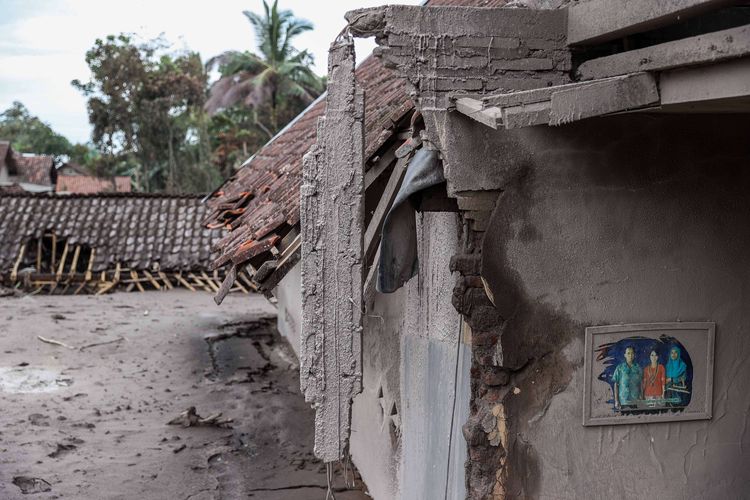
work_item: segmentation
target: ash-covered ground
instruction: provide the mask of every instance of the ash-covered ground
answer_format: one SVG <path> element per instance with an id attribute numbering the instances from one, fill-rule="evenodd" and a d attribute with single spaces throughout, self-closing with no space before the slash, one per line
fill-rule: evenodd
<path id="1" fill-rule="evenodd" d="M 287 343 L 275 331 L 275 310 L 262 296 L 232 295 L 218 308 L 208 294 L 177 290 L 167 292 L 119 293 L 103 296 L 36 296 L 0 298 L 0 499 L 35 498 L 173 500 L 242 499 L 325 499 L 327 488 L 325 467 L 313 457 L 313 413 L 300 394 L 298 363 Z M 339 467 L 334 474 L 336 500 L 367 499 L 360 490 L 345 491 L 345 470 Z M 192 426 L 167 425 L 192 406 L 201 418 L 215 417 Z"/>

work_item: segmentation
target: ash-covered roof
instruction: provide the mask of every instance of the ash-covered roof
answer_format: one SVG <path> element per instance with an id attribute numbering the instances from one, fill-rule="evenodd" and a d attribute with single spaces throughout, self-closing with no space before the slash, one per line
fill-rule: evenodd
<path id="1" fill-rule="evenodd" d="M 219 232 L 204 228 L 201 222 L 205 218 L 207 209 L 198 196 L 180 196 L 129 194 L 70 195 L 35 194 L 0 194 L 0 272 L 6 272 L 12 268 L 22 245 L 32 238 L 38 238 L 51 231 L 60 239 L 66 239 L 69 244 L 86 245 L 96 250 L 92 270 L 96 272 L 112 268 L 117 262 L 134 270 L 158 268 L 163 271 L 204 270 L 209 268 L 210 248 L 220 236 Z"/>
<path id="2" fill-rule="evenodd" d="M 131 186 L 130 177 L 126 176 L 117 176 L 113 178 L 103 178 L 87 175 L 59 175 L 57 179 L 56 192 L 87 194 L 113 192 L 131 192 Z"/>
<path id="3" fill-rule="evenodd" d="M 205 221 L 209 227 L 223 227 L 230 231 L 215 247 L 220 253 L 214 265 L 241 264 L 270 252 L 273 245 L 299 222 L 299 191 L 302 175 L 302 157 L 315 142 L 317 121 L 325 113 L 325 101 L 321 99 L 309 108 L 290 126 L 256 154 L 208 200 L 210 212 Z M 356 70 L 356 78 L 366 93 L 365 136 L 365 157 L 371 157 L 392 135 L 396 125 L 414 106 L 407 96 L 405 82 L 383 66 L 378 59 L 369 56 Z"/>
<path id="4" fill-rule="evenodd" d="M 18 182 L 25 182 L 33 184 L 50 185 L 51 183 L 50 173 L 53 166 L 53 156 L 41 155 L 28 156 L 16 154 L 15 159 L 18 171 L 15 177 Z"/>

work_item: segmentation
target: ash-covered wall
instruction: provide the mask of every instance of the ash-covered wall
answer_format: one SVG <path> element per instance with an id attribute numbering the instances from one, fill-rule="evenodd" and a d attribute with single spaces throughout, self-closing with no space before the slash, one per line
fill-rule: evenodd
<path id="1" fill-rule="evenodd" d="M 750 238 L 750 204 L 745 197 L 750 181 L 745 169 L 750 153 L 744 134 L 750 122 L 746 115 L 670 115 L 646 114 L 593 119 L 559 128 L 540 127 L 499 132 L 451 111 L 450 94 L 522 90 L 570 82 L 563 13 L 513 9 L 417 8 L 393 6 L 350 13 L 353 32 L 378 37 L 382 57 L 411 81 L 432 142 L 440 148 L 450 195 L 459 197 L 486 191 L 501 192 L 485 232 L 470 230 L 450 266 L 460 273 L 454 292 L 454 304 L 472 330 L 472 398 L 464 432 L 470 450 L 465 471 L 469 498 L 742 498 L 750 488 L 749 432 L 750 397 L 740 384 L 750 376 L 748 324 L 744 312 L 750 304 L 747 248 Z M 699 320 L 717 322 L 713 420 L 587 428 L 581 427 L 584 328 L 588 325 Z"/>

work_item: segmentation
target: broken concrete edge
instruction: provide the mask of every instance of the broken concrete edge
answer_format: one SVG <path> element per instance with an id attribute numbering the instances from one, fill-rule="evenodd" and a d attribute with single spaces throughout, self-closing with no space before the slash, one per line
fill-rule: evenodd
<path id="1" fill-rule="evenodd" d="M 364 221 L 364 94 L 357 89 L 354 76 L 355 56 L 352 36 L 344 34 L 333 43 L 329 51 L 329 73 L 326 114 L 318 121 L 317 142 L 303 158 L 303 177 L 301 189 L 302 326 L 300 352 L 300 383 L 306 399 L 316 409 L 314 454 L 325 462 L 341 461 L 347 456 L 351 422 L 351 406 L 354 396 L 362 391 L 362 261 Z"/>

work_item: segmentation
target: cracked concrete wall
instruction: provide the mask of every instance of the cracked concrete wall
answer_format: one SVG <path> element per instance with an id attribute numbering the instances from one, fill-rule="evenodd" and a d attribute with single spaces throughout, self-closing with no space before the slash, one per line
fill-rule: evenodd
<path id="1" fill-rule="evenodd" d="M 750 307 L 750 198 L 748 115 L 632 115 L 595 119 L 560 128 L 534 127 L 515 137 L 515 147 L 527 154 L 525 165 L 492 162 L 503 178 L 500 196 L 483 242 L 481 274 L 490 285 L 502 321 L 492 361 L 510 375 L 496 395 L 497 405 L 489 410 L 501 413 L 506 427 L 504 493 L 509 498 L 624 498 L 648 496 L 667 499 L 694 498 L 740 498 L 750 490 L 750 395 L 741 385 L 750 375 L 750 324 L 746 312 Z M 713 420 L 702 421 L 595 427 L 581 427 L 584 328 L 590 325 L 663 321 L 716 321 L 717 328 L 715 359 Z M 469 135 L 463 138 L 469 142 L 483 140 Z"/>
<path id="2" fill-rule="evenodd" d="M 348 17 L 357 35 L 376 35 L 383 58 L 411 82 L 426 124 L 429 139 L 440 148 L 450 195 L 473 191 L 503 191 L 485 233 L 470 232 L 450 266 L 461 273 L 454 290 L 454 304 L 472 329 L 472 369 L 470 414 L 463 431 L 470 449 L 465 472 L 469 498 L 615 498 L 649 496 L 660 498 L 740 498 L 750 487 L 747 422 L 750 412 L 750 398 L 739 384 L 750 375 L 750 344 L 744 312 L 750 306 L 747 246 L 750 242 L 747 161 L 750 155 L 745 134 L 749 124 L 747 116 L 623 116 L 594 119 L 559 128 L 538 127 L 514 131 L 496 131 L 450 111 L 449 94 L 520 90 L 568 82 L 569 56 L 563 46 L 565 26 L 560 14 L 502 9 L 483 10 L 484 20 L 472 9 L 388 7 L 351 12 Z M 714 418 L 708 421 L 587 428 L 581 427 L 583 343 L 584 327 L 594 324 L 708 319 L 717 323 Z M 509 46 L 516 26 L 521 32 L 516 49 Z M 531 48 L 528 40 L 545 40 L 547 47 Z M 469 38 L 482 41 L 473 47 Z"/>

